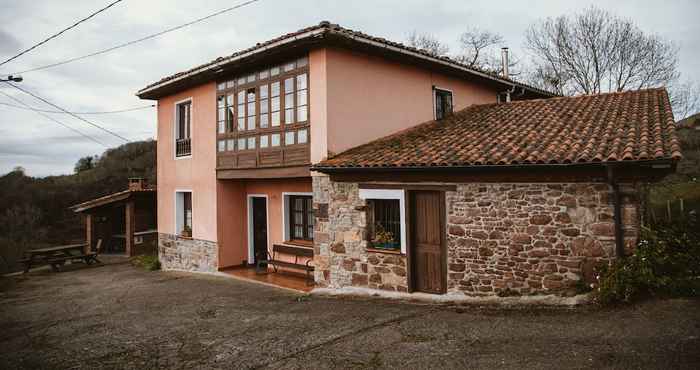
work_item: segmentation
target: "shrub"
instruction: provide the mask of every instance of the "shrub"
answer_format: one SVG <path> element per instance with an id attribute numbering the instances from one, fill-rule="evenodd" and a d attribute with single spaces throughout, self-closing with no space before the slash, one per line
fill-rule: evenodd
<path id="1" fill-rule="evenodd" d="M 599 270 L 598 298 L 601 303 L 606 304 L 632 301 L 643 296 L 653 295 L 674 296 L 700 296 L 700 224 L 696 216 L 689 216 L 688 218 L 671 223 L 660 223 L 651 228 L 642 230 L 642 236 L 633 255 L 623 259 L 619 259 Z"/>
<path id="2" fill-rule="evenodd" d="M 153 271 L 161 269 L 161 265 L 157 255 L 140 255 L 142 256 L 137 256 L 132 259 L 132 263 L 137 266 L 143 267 L 145 269 L 149 271 Z"/>

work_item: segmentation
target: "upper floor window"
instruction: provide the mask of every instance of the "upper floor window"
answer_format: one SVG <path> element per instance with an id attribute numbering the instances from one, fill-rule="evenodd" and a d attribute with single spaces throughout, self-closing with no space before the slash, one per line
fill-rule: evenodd
<path id="1" fill-rule="evenodd" d="M 175 147 L 176 149 L 175 153 L 176 157 L 188 156 L 191 155 L 191 101 L 179 103 L 176 106 L 176 126 Z"/>
<path id="2" fill-rule="evenodd" d="M 267 67 L 254 73 L 249 73 L 217 84 L 217 111 L 218 115 L 217 128 L 218 140 L 227 140 L 232 137 L 236 140 L 237 146 L 218 143 L 218 152 L 253 150 L 259 148 L 263 149 L 291 145 L 308 144 L 309 140 L 308 122 L 309 118 L 309 87 L 308 58 L 304 56 L 273 67 Z M 243 135 L 246 140 L 240 140 Z"/>
<path id="3" fill-rule="evenodd" d="M 453 106 L 452 93 L 451 91 L 434 88 L 435 102 L 435 119 L 438 120 L 444 119 L 444 118 L 453 113 Z"/>

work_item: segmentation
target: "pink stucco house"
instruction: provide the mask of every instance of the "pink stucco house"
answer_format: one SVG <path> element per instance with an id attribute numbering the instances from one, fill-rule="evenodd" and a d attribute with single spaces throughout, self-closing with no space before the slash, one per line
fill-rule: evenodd
<path id="1" fill-rule="evenodd" d="M 164 268 L 211 272 L 238 266 L 251 266 L 275 253 L 274 259 L 292 262 L 300 256 L 312 260 L 315 285 L 336 288 L 350 286 L 408 292 L 494 294 L 505 290 L 532 293 L 563 289 L 582 278 L 591 264 L 609 259 L 634 244 L 638 222 L 638 202 L 633 185 L 672 171 L 679 156 L 665 90 L 588 98 L 562 98 L 502 76 L 470 68 L 455 61 L 326 22 L 322 22 L 159 80 L 137 92 L 139 97 L 158 101 L 158 212 L 159 254 Z M 649 107 L 632 121 L 614 118 L 642 104 Z"/>

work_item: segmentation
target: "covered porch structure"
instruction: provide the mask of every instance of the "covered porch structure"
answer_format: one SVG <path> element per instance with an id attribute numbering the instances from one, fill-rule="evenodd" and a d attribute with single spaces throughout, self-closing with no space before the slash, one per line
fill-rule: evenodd
<path id="1" fill-rule="evenodd" d="M 131 178 L 129 182 L 129 189 L 94 199 L 72 206 L 73 211 L 84 215 L 86 235 L 86 253 L 95 250 L 98 240 L 102 240 L 102 253 L 121 254 L 131 257 L 137 255 L 155 253 L 157 244 L 156 212 L 156 191 L 146 185 L 145 180 L 140 178 Z"/>

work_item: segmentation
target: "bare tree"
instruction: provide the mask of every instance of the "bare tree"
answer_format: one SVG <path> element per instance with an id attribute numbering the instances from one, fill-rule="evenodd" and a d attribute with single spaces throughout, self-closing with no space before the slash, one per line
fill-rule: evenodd
<path id="1" fill-rule="evenodd" d="M 472 27 L 460 35 L 461 54 L 454 57 L 459 61 L 472 67 L 497 73 L 503 73 L 502 66 L 500 47 L 504 45 L 504 39 L 500 34 L 485 30 L 476 27 Z M 509 61 L 509 67 L 510 75 L 518 75 L 517 69 L 519 61 L 511 51 Z"/>
<path id="2" fill-rule="evenodd" d="M 700 112 L 700 84 L 691 81 L 687 81 L 670 87 L 669 92 L 671 103 L 674 109 L 674 115 L 676 120 L 678 121 L 692 115 Z"/>
<path id="3" fill-rule="evenodd" d="M 586 94 L 663 86 L 669 85 L 678 79 L 678 49 L 674 44 L 658 36 L 645 34 L 632 21 L 615 16 L 603 10 L 591 7 L 579 14 L 546 19 L 531 26 L 526 33 L 525 47 L 533 56 L 531 78 L 533 84 L 567 95 L 582 93 Z"/>
<path id="4" fill-rule="evenodd" d="M 439 40 L 433 35 L 425 33 L 418 33 L 417 31 L 413 31 L 407 38 L 407 44 L 412 47 L 424 50 L 431 54 L 435 56 L 444 56 L 448 54 L 449 50 L 449 46 L 443 43 Z"/>

